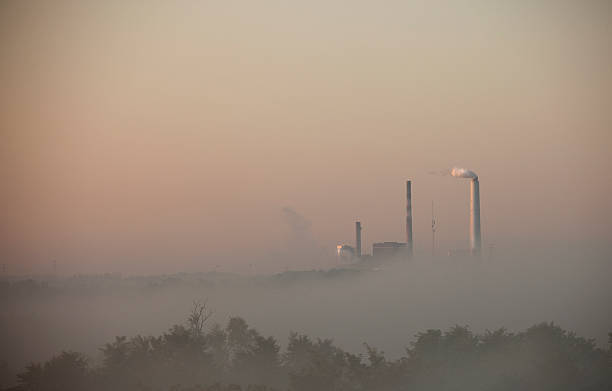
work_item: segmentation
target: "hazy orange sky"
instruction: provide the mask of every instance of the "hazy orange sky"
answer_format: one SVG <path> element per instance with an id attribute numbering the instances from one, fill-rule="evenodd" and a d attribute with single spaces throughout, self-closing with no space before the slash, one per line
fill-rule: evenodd
<path id="1" fill-rule="evenodd" d="M 116 271 L 142 273 L 241 268 L 251 263 L 264 269 L 322 266 L 328 259 L 285 258 L 291 250 L 331 253 L 338 242 L 352 242 L 354 219 L 362 220 L 365 246 L 375 241 L 404 239 L 404 180 L 412 179 L 416 252 L 429 251 L 431 200 L 435 201 L 439 223 L 439 250 L 467 247 L 468 182 L 427 174 L 457 165 L 475 170 L 481 177 L 482 226 L 484 246 L 577 245 L 606 245 L 612 237 L 612 3 L 605 1 L 449 1 L 445 2 L 369 1 L 142 1 L 3 1 L 0 5 L 0 254 L 10 273 L 48 272 L 54 259 L 65 273 Z M 310 221 L 311 236 L 297 247 L 281 212 L 289 206 Z"/>

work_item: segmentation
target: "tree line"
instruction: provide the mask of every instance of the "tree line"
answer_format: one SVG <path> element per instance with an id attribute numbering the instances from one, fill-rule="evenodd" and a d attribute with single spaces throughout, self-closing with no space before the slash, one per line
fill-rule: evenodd
<path id="1" fill-rule="evenodd" d="M 286 349 L 282 351 L 274 337 L 265 337 L 239 317 L 231 317 L 224 326 L 216 324 L 208 326 L 211 314 L 204 303 L 196 303 L 185 323 L 174 326 L 160 336 L 119 337 L 101 347 L 102 363 L 93 366 L 81 353 L 65 351 L 42 363 L 31 363 L 18 376 L 18 384 L 5 391 L 225 391 L 316 391 L 466 390 L 509 390 L 612 390 L 612 332 L 608 349 L 598 348 L 593 340 L 582 338 L 552 323 L 537 324 L 519 333 L 511 333 L 504 328 L 475 335 L 467 326 L 456 326 L 444 331 L 431 329 L 416 334 L 403 357 L 393 360 L 386 358 L 383 352 L 366 344 L 364 354 L 355 354 L 344 351 L 328 339 L 316 339 L 299 333 L 290 333 Z"/>

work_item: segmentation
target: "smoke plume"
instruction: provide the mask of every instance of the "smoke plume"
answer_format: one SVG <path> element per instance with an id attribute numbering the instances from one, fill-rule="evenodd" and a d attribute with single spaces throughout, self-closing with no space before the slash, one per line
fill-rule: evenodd
<path id="1" fill-rule="evenodd" d="M 286 223 L 290 228 L 293 235 L 301 239 L 304 239 L 304 236 L 310 236 L 310 232 L 311 222 L 292 208 L 286 207 L 282 209 L 283 216 Z"/>
<path id="2" fill-rule="evenodd" d="M 463 178 L 478 179 L 478 176 L 474 171 L 463 168 L 461 168 L 455 167 L 450 170 L 450 174 L 451 176 Z"/>
<path id="3" fill-rule="evenodd" d="M 287 233 L 286 242 L 285 246 L 287 262 L 291 262 L 291 267 L 296 268 L 301 268 L 311 263 L 313 259 L 321 258 L 323 256 L 311 229 L 311 222 L 302 215 L 290 207 L 284 207 L 282 211 L 285 223 L 289 229 Z"/>

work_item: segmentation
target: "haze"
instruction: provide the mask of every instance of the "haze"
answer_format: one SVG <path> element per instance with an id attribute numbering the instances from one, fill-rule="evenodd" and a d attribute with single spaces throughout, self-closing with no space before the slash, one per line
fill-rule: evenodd
<path id="1" fill-rule="evenodd" d="M 194 300 L 205 300 L 214 312 L 207 329 L 189 330 L 204 356 L 209 353 L 212 321 L 224 325 L 236 315 L 283 346 L 290 331 L 333 340 L 345 351 L 360 354 L 364 341 L 383 350 L 402 367 L 407 347 L 417 332 L 468 324 L 477 333 L 505 327 L 516 333 L 540 322 L 553 321 L 581 337 L 594 362 L 610 363 L 612 347 L 605 347 L 612 330 L 612 206 L 612 2 L 602 1 L 328 1 L 58 1 L 1 1 L 0 16 L 0 389 L 18 383 L 27 388 L 27 379 L 17 377 L 29 362 L 48 360 L 63 350 L 81 351 L 91 365 L 90 379 L 107 372 L 100 348 L 117 336 L 160 335 L 185 319 Z M 354 245 L 355 220 L 363 224 L 363 254 L 371 254 L 373 242 L 405 241 L 406 181 L 411 179 L 414 255 L 387 263 L 378 258 L 344 259 L 335 252 L 338 244 Z M 440 175 L 453 167 L 462 167 L 479 175 L 482 255 L 468 256 L 469 179 Z M 294 377 L 286 357 L 276 351 L 272 361 L 281 371 L 284 384 Z M 195 386 L 197 378 L 159 374 L 166 381 Z M 581 351 L 577 355 L 555 361 L 590 368 Z M 551 324 L 542 326 L 542 338 L 559 332 Z M 220 368 L 242 371 L 236 362 L 222 361 Z M 432 204 L 438 224 L 432 247 Z M 407 366 L 406 379 L 418 372 Z M 511 342 L 524 347 L 522 336 Z M 159 348 L 167 335 L 154 340 Z"/>
<path id="2" fill-rule="evenodd" d="M 611 10 L 608 2 L 528 2 L 471 1 L 469 5 L 456 3 L 320 1 L 308 2 L 35 2 L 7 1 L 0 7 L 0 79 L 2 257 L 10 273 L 49 273 L 54 259 L 63 274 L 118 271 L 141 274 L 221 269 L 239 271 L 255 263 L 261 270 L 324 267 L 329 261 L 286 260 L 288 229 L 281 210 L 287 206 L 308 219 L 317 248 L 332 254 L 337 243 L 352 240 L 352 222 L 359 217 L 364 224 L 364 245 L 368 250 L 373 241 L 403 240 L 403 180 L 413 179 L 415 246 L 417 251 L 429 251 L 431 199 L 439 213 L 441 251 L 464 246 L 467 240 L 467 188 L 460 182 L 427 174 L 457 165 L 475 169 L 481 176 L 483 243 L 500 248 L 535 246 L 606 246 L 612 230 L 610 145 L 612 73 Z"/>

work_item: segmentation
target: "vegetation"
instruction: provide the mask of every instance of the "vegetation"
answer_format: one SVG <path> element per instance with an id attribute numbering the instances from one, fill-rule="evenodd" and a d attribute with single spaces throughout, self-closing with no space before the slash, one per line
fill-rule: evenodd
<path id="1" fill-rule="evenodd" d="M 92 366 L 82 354 L 64 351 L 43 364 L 30 364 L 18 377 L 18 385 L 5 390 L 20 391 L 142 390 L 195 391 L 261 391 L 284 390 L 304 391 L 345 390 L 556 390 L 612 390 L 612 332 L 610 336 L 610 349 L 606 350 L 596 347 L 594 341 L 582 338 L 551 323 L 542 323 L 516 334 L 501 329 L 478 335 L 471 332 L 468 327 L 456 326 L 446 331 L 428 330 L 417 334 L 401 359 L 389 360 L 376 348 L 365 345 L 365 355 L 356 355 L 343 351 L 330 340 L 313 339 L 305 335 L 291 333 L 284 353 L 274 338 L 263 336 L 239 317 L 230 318 L 224 328 L 219 325 L 208 326 L 210 314 L 204 304 L 196 303 L 185 324 L 174 326 L 161 336 L 118 337 L 101 348 L 103 360 L 98 366 Z"/>

